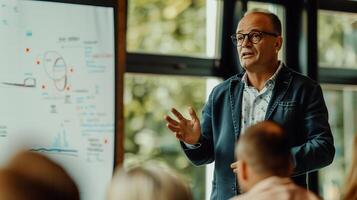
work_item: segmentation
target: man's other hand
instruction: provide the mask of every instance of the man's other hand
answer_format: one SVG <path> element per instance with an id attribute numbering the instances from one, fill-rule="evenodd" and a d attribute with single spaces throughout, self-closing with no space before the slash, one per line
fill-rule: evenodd
<path id="1" fill-rule="evenodd" d="M 189 113 L 191 117 L 191 119 L 190 120 L 183 117 L 181 113 L 179 112 L 174 108 L 170 109 L 174 116 L 178 119 L 176 120 L 167 115 L 164 116 L 164 119 L 168 122 L 167 126 L 179 140 L 184 142 L 188 144 L 197 144 L 201 133 L 200 122 L 196 114 L 196 113 L 192 107 L 189 107 Z"/>

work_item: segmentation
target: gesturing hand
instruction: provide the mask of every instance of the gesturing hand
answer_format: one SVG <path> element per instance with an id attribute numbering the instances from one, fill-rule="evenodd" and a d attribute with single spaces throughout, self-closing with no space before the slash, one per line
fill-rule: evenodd
<path id="1" fill-rule="evenodd" d="M 200 126 L 200 122 L 193 108 L 189 107 L 189 113 L 191 117 L 191 120 L 184 118 L 180 112 L 179 112 L 174 108 L 171 109 L 171 112 L 176 116 L 177 120 L 173 119 L 169 116 L 165 114 L 164 118 L 168 123 L 167 122 L 167 127 L 173 132 L 176 137 L 177 138 L 182 141 L 189 144 L 196 144 L 198 141 L 200 137 L 201 130 Z"/>

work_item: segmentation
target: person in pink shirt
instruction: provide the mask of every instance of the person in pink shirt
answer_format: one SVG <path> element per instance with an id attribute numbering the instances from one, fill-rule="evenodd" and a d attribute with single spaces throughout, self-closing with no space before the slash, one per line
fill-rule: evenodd
<path id="1" fill-rule="evenodd" d="M 234 172 L 237 174 L 239 188 L 243 194 L 232 198 L 232 200 L 261 200 L 265 199 L 284 200 L 318 200 L 319 198 L 311 192 L 295 184 L 290 177 L 293 171 L 293 166 L 291 160 L 291 156 L 290 149 L 283 130 L 277 123 L 270 121 L 262 121 L 248 128 L 241 136 L 235 150 L 237 162 L 237 167 Z"/>

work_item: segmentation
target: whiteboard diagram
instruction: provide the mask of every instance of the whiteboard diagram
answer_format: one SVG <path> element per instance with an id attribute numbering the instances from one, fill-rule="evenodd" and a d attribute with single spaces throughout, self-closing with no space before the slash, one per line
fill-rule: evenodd
<path id="1" fill-rule="evenodd" d="M 2 59 L 0 59 L 0 91 L 2 95 L 0 99 L 0 109 L 2 113 L 0 117 L 0 164 L 5 163 L 7 159 L 19 150 L 26 149 L 46 154 L 63 166 L 74 179 L 79 187 L 82 199 L 89 200 L 97 200 L 104 199 L 106 190 L 112 175 L 114 163 L 115 79 L 115 57 L 114 12 L 113 8 L 107 7 L 40 1 L 0 0 L 0 35 L 3 39 L 0 48 Z"/>

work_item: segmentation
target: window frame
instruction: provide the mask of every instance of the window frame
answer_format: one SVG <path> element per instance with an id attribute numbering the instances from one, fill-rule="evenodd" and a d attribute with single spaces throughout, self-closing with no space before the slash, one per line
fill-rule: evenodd
<path id="1" fill-rule="evenodd" d="M 357 69 L 339 68 L 334 67 L 326 65 L 322 66 L 318 66 L 318 72 L 319 70 L 318 79 L 321 83 L 328 84 L 342 84 L 353 85 L 357 84 Z M 320 10 L 333 11 L 351 13 L 357 13 L 357 1 L 339 0 L 331 0 L 327 1 L 323 1 L 319 2 L 319 8 L 318 6 L 316 13 Z"/>
<path id="2" fill-rule="evenodd" d="M 161 54 L 157 53 L 150 53 L 130 52 L 126 51 L 127 56 L 126 59 L 126 72 L 133 73 L 142 73 L 172 75 L 178 75 L 201 76 L 209 76 L 222 77 L 224 73 L 222 73 L 222 66 L 221 62 L 222 58 L 194 57 L 187 56 L 183 55 Z M 217 48 L 221 49 L 220 47 Z M 222 17 L 225 18 L 225 16 Z"/>

